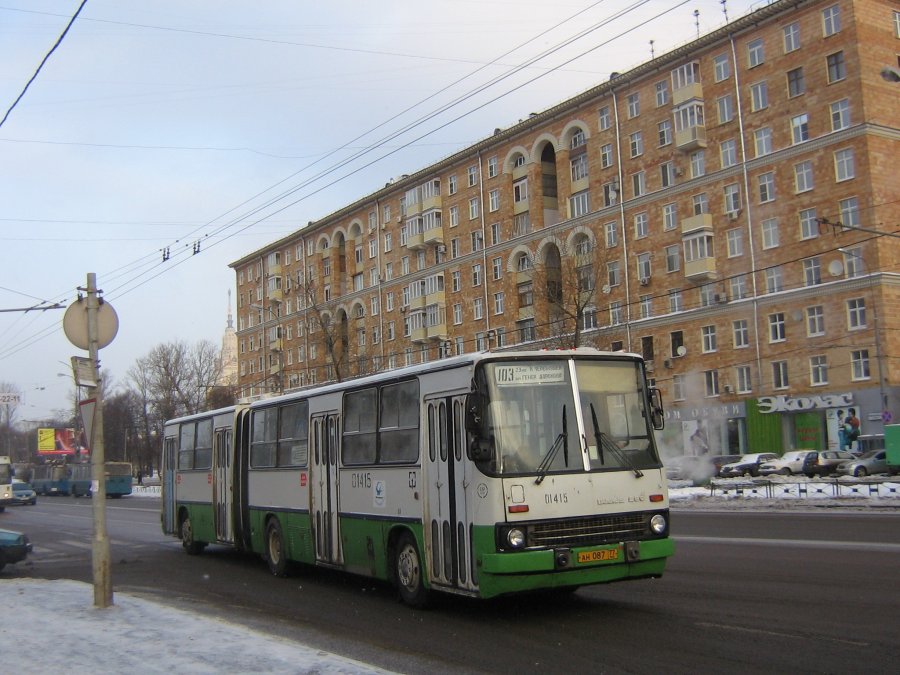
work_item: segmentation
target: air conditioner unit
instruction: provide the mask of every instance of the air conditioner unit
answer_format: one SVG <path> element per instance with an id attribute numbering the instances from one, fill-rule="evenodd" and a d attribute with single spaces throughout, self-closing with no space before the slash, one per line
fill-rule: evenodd
<path id="1" fill-rule="evenodd" d="M 676 168 L 675 171 L 675 176 L 678 177 L 682 177 L 684 174 L 684 170 L 681 168 Z"/>
<path id="2" fill-rule="evenodd" d="M 649 284 L 651 278 L 647 277 L 641 277 L 639 281 L 640 281 L 640 284 L 645 286 Z"/>
<path id="3" fill-rule="evenodd" d="M 664 363 L 665 368 L 670 369 L 674 366 L 673 365 L 671 359 L 665 359 L 663 363 Z"/>
<path id="4" fill-rule="evenodd" d="M 732 386 L 729 384 L 725 384 L 723 388 L 725 393 L 731 393 L 732 391 Z"/>
<path id="5" fill-rule="evenodd" d="M 649 360 L 645 361 L 645 368 L 647 372 L 653 372 L 655 368 L 655 365 L 653 360 Z"/>
<path id="6" fill-rule="evenodd" d="M 444 245 L 438 245 L 436 248 L 437 252 L 442 254 L 446 252 L 446 246 Z"/>
<path id="7" fill-rule="evenodd" d="M 739 212 L 735 211 L 728 212 L 728 215 L 729 220 L 733 221 L 737 220 L 739 216 Z"/>
<path id="8" fill-rule="evenodd" d="M 716 293 L 715 296 L 715 301 L 720 304 L 724 304 L 728 302 L 728 297 L 726 293 Z"/>

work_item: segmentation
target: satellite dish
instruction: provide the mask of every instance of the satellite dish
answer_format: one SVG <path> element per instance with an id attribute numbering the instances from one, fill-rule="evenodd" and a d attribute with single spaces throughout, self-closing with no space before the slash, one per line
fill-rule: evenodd
<path id="1" fill-rule="evenodd" d="M 685 356 L 687 354 L 687 350 L 685 346 L 681 344 L 676 350 L 677 355 L 681 357 Z"/>
<path id="2" fill-rule="evenodd" d="M 605 284 L 602 288 L 602 292 L 605 294 L 609 294 L 611 290 L 611 286 L 609 284 Z"/>
<path id="3" fill-rule="evenodd" d="M 828 264 L 828 270 L 832 277 L 836 277 L 840 276 L 843 271 L 843 263 L 839 260 L 835 260 Z"/>

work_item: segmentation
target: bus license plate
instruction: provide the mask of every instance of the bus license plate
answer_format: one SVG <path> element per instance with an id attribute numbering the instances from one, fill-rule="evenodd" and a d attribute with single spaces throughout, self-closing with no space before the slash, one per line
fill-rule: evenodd
<path id="1" fill-rule="evenodd" d="M 610 549 L 587 551 L 579 552 L 577 560 L 579 564 L 619 560 L 619 548 L 614 549 Z"/>

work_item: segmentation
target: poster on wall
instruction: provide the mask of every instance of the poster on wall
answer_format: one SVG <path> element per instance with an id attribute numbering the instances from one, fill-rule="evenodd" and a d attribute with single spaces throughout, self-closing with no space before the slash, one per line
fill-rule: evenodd
<path id="1" fill-rule="evenodd" d="M 828 450 L 844 450 L 855 451 L 858 447 L 857 439 L 862 432 L 861 423 L 863 412 L 857 405 L 846 407 L 829 409 L 826 414 L 826 425 L 828 433 Z"/>

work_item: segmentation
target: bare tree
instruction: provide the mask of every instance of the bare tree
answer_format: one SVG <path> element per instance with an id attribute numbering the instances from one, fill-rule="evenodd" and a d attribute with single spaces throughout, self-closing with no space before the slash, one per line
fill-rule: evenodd
<path id="1" fill-rule="evenodd" d="M 305 282 L 298 284 L 297 291 L 302 297 L 304 305 L 317 330 L 322 332 L 321 344 L 325 347 L 326 358 L 333 368 L 334 377 L 338 382 L 349 376 L 349 344 L 346 315 L 336 316 L 336 312 L 324 301 L 324 290 L 320 292 L 315 277 L 307 276 Z"/>
<path id="2" fill-rule="evenodd" d="M 597 275 L 604 268 L 606 261 L 605 252 L 595 245 L 587 234 L 581 233 L 566 243 L 546 245 L 539 254 L 532 256 L 531 271 L 534 297 L 535 319 L 538 337 L 553 346 L 573 348 L 590 344 L 584 337 L 584 331 L 595 326 L 598 300 Z"/>

